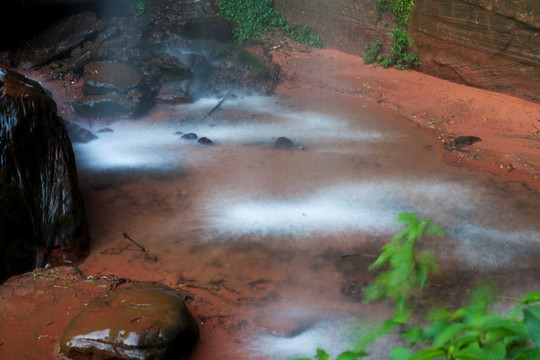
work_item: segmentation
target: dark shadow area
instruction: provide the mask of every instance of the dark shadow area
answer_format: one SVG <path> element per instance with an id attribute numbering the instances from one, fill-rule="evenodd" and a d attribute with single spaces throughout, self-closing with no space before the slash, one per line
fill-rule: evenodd
<path id="1" fill-rule="evenodd" d="M 104 0 L 88 1 L 80 3 L 62 4 L 49 4 L 45 1 L 28 1 L 8 0 L 0 4 L 0 12 L 3 16 L 2 22 L 5 33 L 0 42 L 0 50 L 14 50 L 22 47 L 39 33 L 59 20 L 84 11 L 91 11 L 95 13 L 100 20 L 105 20 L 111 17 L 118 16 L 126 16 L 130 14 L 134 11 L 135 2 L 127 0 Z"/>

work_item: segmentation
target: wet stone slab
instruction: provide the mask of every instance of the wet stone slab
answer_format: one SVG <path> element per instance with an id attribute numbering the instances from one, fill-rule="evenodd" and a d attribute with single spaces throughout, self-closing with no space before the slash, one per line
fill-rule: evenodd
<path id="1" fill-rule="evenodd" d="M 71 321 L 62 334 L 60 343 L 63 354 L 73 359 L 162 359 L 173 358 L 178 359 L 189 352 L 199 336 L 199 332 L 197 324 L 180 297 L 173 289 L 158 283 L 142 282 L 127 286 L 112 293 L 108 297 L 96 299 L 92 302 Z"/>

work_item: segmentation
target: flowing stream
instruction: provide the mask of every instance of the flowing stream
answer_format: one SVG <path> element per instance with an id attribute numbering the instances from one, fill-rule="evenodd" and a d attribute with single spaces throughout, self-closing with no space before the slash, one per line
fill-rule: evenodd
<path id="1" fill-rule="evenodd" d="M 372 279 L 366 268 L 375 259 L 381 246 L 402 228 L 394 220 L 400 211 L 412 211 L 447 229 L 444 237 L 424 239 L 437 251 L 441 265 L 440 281 L 452 289 L 443 296 L 461 296 L 478 281 L 496 278 L 504 295 L 517 297 L 527 291 L 540 290 L 537 279 L 540 250 L 540 196 L 520 183 L 442 163 L 434 140 L 417 127 L 391 113 L 354 98 L 316 91 L 298 91 L 294 97 L 232 96 L 205 121 L 200 120 L 220 99 L 204 99 L 190 105 L 160 106 L 145 118 L 115 122 L 93 142 L 75 145 L 80 181 L 87 206 L 92 245 L 91 254 L 81 267 L 84 273 L 100 276 L 111 274 L 142 280 L 157 280 L 186 292 L 188 306 L 200 323 L 202 336 L 192 359 L 282 359 L 313 355 L 319 346 L 334 355 L 354 344 L 355 338 L 389 314 L 384 304 L 361 304 L 361 286 Z M 122 236 L 122 230 L 153 253 L 158 261 L 147 258 Z M 210 138 L 214 145 L 208 146 L 181 139 L 182 132 Z M 285 136 L 296 144 L 289 150 L 274 148 L 274 139 Z M 389 348 L 380 342 L 371 358 L 382 358 Z"/>

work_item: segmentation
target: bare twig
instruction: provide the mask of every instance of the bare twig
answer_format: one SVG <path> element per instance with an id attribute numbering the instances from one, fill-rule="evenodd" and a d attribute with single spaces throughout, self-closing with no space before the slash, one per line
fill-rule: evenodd
<path id="1" fill-rule="evenodd" d="M 233 88 L 231 87 L 225 96 L 219 101 L 217 105 L 208 112 L 205 117 L 203 117 L 201 121 L 206 120 L 214 111 L 218 109 L 231 93 Z"/>
<path id="2" fill-rule="evenodd" d="M 141 253 L 144 253 L 147 260 L 149 260 L 155 262 L 157 261 L 157 256 L 153 255 L 147 248 L 139 243 L 129 236 L 128 231 L 130 230 L 124 230 L 126 229 L 122 228 L 122 236 L 126 239 L 128 240 L 136 246 L 141 250 Z"/>

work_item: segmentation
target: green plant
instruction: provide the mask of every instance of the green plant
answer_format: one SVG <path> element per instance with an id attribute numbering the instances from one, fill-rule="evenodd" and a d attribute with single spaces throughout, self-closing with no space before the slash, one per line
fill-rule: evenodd
<path id="1" fill-rule="evenodd" d="M 322 41 L 317 33 L 313 32 L 306 26 L 299 29 L 296 23 L 292 25 L 285 25 L 282 29 L 289 34 L 289 37 L 298 42 L 318 48 L 322 48 Z"/>
<path id="2" fill-rule="evenodd" d="M 430 226 L 431 220 L 419 220 L 416 214 L 403 212 L 396 217 L 398 222 L 407 225 L 405 229 L 394 236 L 389 244 L 383 245 L 383 253 L 370 265 L 369 270 L 379 269 L 386 266 L 388 270 L 380 272 L 374 282 L 364 288 L 364 296 L 366 303 L 382 298 L 391 299 L 395 304 L 398 311 L 406 310 L 413 296 L 419 291 L 423 290 L 429 273 L 437 270 L 437 263 L 435 254 L 429 250 L 417 251 L 417 244 L 424 233 L 441 235 L 444 231 L 441 227 Z"/>
<path id="3" fill-rule="evenodd" d="M 382 253 L 371 266 L 373 270 L 387 265 L 387 270 L 380 273 L 373 284 L 368 285 L 365 291 L 367 301 L 383 298 L 391 300 L 395 303 L 395 313 L 375 330 L 359 340 L 355 350 L 341 353 L 335 360 L 353 360 L 367 356 L 366 348 L 378 338 L 393 331 L 398 327 L 400 338 L 409 346 L 396 346 L 390 351 L 389 360 L 427 360 L 436 359 L 459 360 L 540 360 L 540 292 L 532 292 L 522 297 L 514 308 L 506 315 L 494 314 L 490 309 L 495 298 L 492 287 L 484 284 L 472 292 L 469 304 L 455 311 L 451 311 L 443 307 L 431 311 L 426 322 L 421 316 L 416 326 L 410 326 L 410 320 L 414 307 L 413 296 L 424 288 L 429 272 L 435 270 L 437 264 L 433 254 L 426 252 L 418 252 L 415 248 L 423 233 L 442 234 L 442 229 L 431 225 L 429 220 L 420 221 L 415 214 L 401 213 L 398 217 L 398 221 L 407 225 L 406 229 L 397 234 L 390 243 L 384 245 Z M 323 349 L 317 349 L 316 360 L 327 360 L 331 358 Z"/>
<path id="4" fill-rule="evenodd" d="M 398 27 L 406 29 L 408 26 L 410 14 L 412 10 L 414 4 L 414 0 L 377 0 L 378 21 L 381 19 L 384 12 L 391 12 L 394 16 Z"/>
<path id="5" fill-rule="evenodd" d="M 394 41 L 390 51 L 391 55 L 391 60 L 397 69 L 407 69 L 411 67 L 419 65 L 418 57 L 415 54 L 407 52 L 410 45 L 409 35 L 407 31 L 402 29 L 394 29 L 392 32 L 392 37 Z"/>
<path id="6" fill-rule="evenodd" d="M 390 50 L 390 58 L 386 59 L 381 55 L 380 41 L 379 48 L 374 45 L 367 44 L 364 59 L 365 63 L 378 63 L 385 68 L 393 66 L 401 70 L 410 68 L 419 65 L 418 57 L 414 54 L 407 51 L 411 44 L 407 30 L 409 21 L 410 14 L 414 4 L 413 0 L 377 0 L 378 21 L 380 21 L 384 12 L 391 12 L 395 19 L 397 26 L 391 33 L 392 38 L 394 42 Z M 377 51 L 376 55 L 374 57 L 374 51 Z"/>
<path id="7" fill-rule="evenodd" d="M 238 26 L 232 31 L 237 42 L 241 44 L 249 38 L 258 36 L 263 32 L 269 31 L 275 26 L 281 26 L 285 25 L 285 20 L 280 13 L 273 9 L 273 0 L 220 0 L 220 15 L 223 16 L 233 18 L 236 22 Z"/>
<path id="8" fill-rule="evenodd" d="M 363 59 L 366 64 L 377 63 L 381 63 L 383 60 L 381 53 L 381 41 L 377 40 L 372 44 L 366 44 L 365 46 L 366 52 L 363 57 Z"/>
<path id="9" fill-rule="evenodd" d="M 411 345 L 407 347 L 395 347 L 390 354 L 390 360 L 436 359 L 443 358 L 448 360 L 471 359 L 501 360 L 508 359 L 540 359 L 540 352 L 537 348 L 540 344 L 540 306 L 532 304 L 540 301 L 540 292 L 534 292 L 526 295 L 520 299 L 519 303 L 508 315 L 504 316 L 493 314 L 490 308 L 494 298 L 491 287 L 487 285 L 481 285 L 472 293 L 470 303 L 454 312 L 443 310 L 433 311 L 430 317 L 431 322 L 422 327 L 413 327 L 401 333 L 401 337 Z"/>
<path id="10" fill-rule="evenodd" d="M 282 17 L 280 13 L 273 8 L 273 0 L 219 0 L 220 10 L 219 15 L 232 18 L 236 21 L 237 27 L 232 31 L 237 42 L 241 45 L 247 39 L 257 37 L 265 32 L 270 32 L 280 26 L 284 31 L 288 33 L 289 37 L 301 43 L 316 47 L 322 47 L 322 42 L 319 36 L 313 32 L 306 26 L 299 28 L 297 24 L 291 25 L 286 24 L 286 20 Z"/>
<path id="11" fill-rule="evenodd" d="M 137 0 L 135 4 L 136 10 L 137 15 L 142 15 L 144 13 L 145 9 L 145 5 L 143 1 L 141 0 Z"/>

